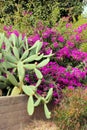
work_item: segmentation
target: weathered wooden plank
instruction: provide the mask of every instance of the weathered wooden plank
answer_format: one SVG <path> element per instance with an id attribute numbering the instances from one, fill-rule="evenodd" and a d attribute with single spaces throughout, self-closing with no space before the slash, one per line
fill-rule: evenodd
<path id="1" fill-rule="evenodd" d="M 31 120 L 35 119 L 40 120 L 38 119 L 42 119 L 46 120 L 43 109 L 43 106 L 42 105 L 36 108 L 35 109 L 34 115 L 33 116 L 29 116 L 27 112 L 27 101 L 28 97 L 24 95 L 19 95 L 21 96 L 9 97 L 11 96 L 5 97 L 0 97 L 0 130 L 24 130 L 22 129 L 26 126 L 24 125 L 30 124 L 28 123 L 32 121 Z M 49 106 L 50 110 L 52 106 Z"/>
<path id="2" fill-rule="evenodd" d="M 21 130 L 19 129 L 24 126 L 24 123 L 28 124 L 27 123 L 29 122 L 30 116 L 29 117 L 26 110 L 27 100 L 27 96 L 21 95 L 23 96 L 9 97 L 10 96 L 6 97 L 0 97 L 0 130 L 13 130 L 17 129 Z"/>
<path id="3" fill-rule="evenodd" d="M 26 102 L 27 100 L 27 96 L 23 95 L 18 95 L 20 96 L 4 96 L 0 97 L 0 106 L 14 104 L 19 104 L 21 101 Z"/>

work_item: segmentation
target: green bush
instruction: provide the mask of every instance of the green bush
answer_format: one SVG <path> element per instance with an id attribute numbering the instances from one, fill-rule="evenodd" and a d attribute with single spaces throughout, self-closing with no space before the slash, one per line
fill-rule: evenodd
<path id="1" fill-rule="evenodd" d="M 26 21 L 28 21 L 31 26 L 34 26 L 36 24 L 37 20 L 43 20 L 45 23 L 46 24 L 50 26 L 55 24 L 60 18 L 60 14 L 58 4 L 58 2 L 54 0 L 55 1 L 47 1 L 43 2 L 38 0 L 38 1 L 33 0 L 31 1 L 30 1 L 26 3 L 23 1 L 19 1 L 18 5 L 17 3 L 16 5 L 15 1 L 11 1 L 1 2 L 1 6 L 0 4 L 2 11 L 0 12 L 1 20 L 0 18 L 0 23 L 3 23 L 7 25 L 11 24 L 15 26 L 16 24 L 17 22 L 17 24 L 21 24 L 21 26 L 23 25 L 20 23 L 24 22 L 23 23 L 25 22 L 21 20 L 24 19 Z M 27 19 L 26 20 L 24 15 L 27 15 Z M 27 13 L 23 15 L 24 10 L 26 13 L 27 11 Z M 15 22 L 15 20 L 17 20 L 16 23 Z M 32 14 L 30 17 L 31 12 Z"/>
<path id="2" fill-rule="evenodd" d="M 69 2 L 68 0 L 62 1 L 62 3 L 61 4 L 60 0 L 34 0 L 28 1 L 30 0 L 24 1 L 25 0 L 20 1 L 16 0 L 11 1 L 7 0 L 5 1 L 0 1 L 0 9 L 1 7 L 0 16 L 0 23 L 2 23 L 6 25 L 13 25 L 15 28 L 15 25 L 18 29 L 22 30 L 24 29 L 25 31 L 26 26 L 29 27 L 33 26 L 34 28 L 37 22 L 37 21 L 42 20 L 44 24 L 49 26 L 53 26 L 59 21 L 62 16 L 70 16 L 74 15 L 73 16 L 81 14 L 81 9 L 82 3 L 78 1 L 77 3 L 73 1 L 73 0 Z M 67 15 L 66 14 L 66 13 L 62 11 L 64 10 L 68 11 Z M 80 7 L 80 11 L 79 9 Z M 25 12 L 27 13 L 24 13 Z"/>

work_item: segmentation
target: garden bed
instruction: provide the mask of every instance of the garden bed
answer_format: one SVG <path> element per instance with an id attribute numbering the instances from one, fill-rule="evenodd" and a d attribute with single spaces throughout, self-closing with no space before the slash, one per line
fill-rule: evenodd
<path id="1" fill-rule="evenodd" d="M 24 130 L 25 127 L 31 123 L 34 119 L 37 120 L 47 120 L 44 114 L 43 107 L 42 105 L 36 108 L 35 107 L 35 111 L 33 115 L 34 116 L 29 116 L 27 112 L 26 105 L 27 107 L 27 96 L 23 95 L 18 95 L 20 96 L 15 96 L 11 97 L 13 96 L 0 97 L 0 130 Z M 51 104 L 49 104 L 49 109 L 52 110 L 53 105 Z"/>

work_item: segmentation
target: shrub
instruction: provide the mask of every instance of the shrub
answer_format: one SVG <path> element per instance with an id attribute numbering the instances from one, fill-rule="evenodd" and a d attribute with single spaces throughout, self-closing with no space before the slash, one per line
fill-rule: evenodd
<path id="1" fill-rule="evenodd" d="M 82 42 L 86 40 L 83 34 L 84 31 L 87 30 L 87 24 L 84 24 L 75 29 L 72 28 L 71 24 L 65 26 L 66 30 L 65 29 L 65 33 L 60 32 L 55 28 L 50 28 L 46 26 L 45 26 L 40 22 L 35 29 L 33 34 L 28 37 L 28 44 L 30 48 L 37 40 L 38 40 L 42 41 L 43 44 L 40 53 L 44 53 L 45 55 L 49 54 L 53 52 L 54 55 L 51 59 L 48 65 L 45 66 L 40 69 L 44 77 L 41 84 L 38 88 L 38 93 L 41 95 L 46 95 L 47 91 L 49 91 L 49 88 L 53 88 L 53 101 L 54 99 L 55 103 L 59 103 L 62 97 L 62 89 L 64 89 L 66 87 L 70 87 L 74 88 L 81 87 L 86 87 L 87 85 L 87 62 L 86 64 L 87 58 L 87 53 L 82 51 L 79 49 Z M 36 80 L 37 80 L 35 76 L 34 77 L 35 80 L 33 82 L 32 78 L 29 74 L 28 72 L 25 82 L 28 84 L 34 84 Z M 13 32 L 17 35 L 18 35 L 18 32 L 15 30 L 5 29 L 8 36 Z"/>
<path id="2" fill-rule="evenodd" d="M 23 28 L 25 30 L 27 25 L 30 29 L 33 25 L 34 28 L 37 22 L 37 21 L 42 20 L 45 25 L 47 25 L 51 27 L 55 25 L 60 19 L 63 16 L 69 16 L 69 22 L 71 17 L 72 20 L 72 15 L 74 15 L 78 17 L 79 14 L 81 14 L 82 1 L 74 2 L 75 1 L 71 1 L 65 0 L 67 1 L 62 1 L 62 4 L 60 0 L 43 0 L 45 1 L 40 0 L 34 1 L 36 0 L 28 1 L 17 1 L 19 0 L 10 1 L 8 0 L 4 2 L 2 1 L 0 1 L 1 12 L 0 13 L 0 23 L 4 23 L 6 25 L 14 25 L 14 27 L 16 27 L 21 30 Z"/>
<path id="3" fill-rule="evenodd" d="M 59 106 L 56 107 L 54 113 L 54 118 L 56 123 L 58 127 L 58 130 L 86 130 L 87 128 L 87 124 L 86 126 L 87 122 L 87 92 L 86 88 L 85 90 L 81 88 L 76 89 L 68 88 L 70 89 L 66 89 L 62 92 L 65 92 L 63 93 L 64 95 L 63 99 L 60 103 Z"/>
<path id="4" fill-rule="evenodd" d="M 55 25 L 55 23 L 59 21 L 60 17 L 60 13 L 59 9 L 58 2 L 54 0 L 52 1 L 45 1 L 45 2 L 37 0 L 39 1 L 37 1 L 33 0 L 28 2 L 22 1 L 17 1 L 19 2 L 13 1 L 9 1 L 1 2 L 1 6 L 2 10 L 0 13 L 1 13 L 1 16 L 0 23 L 4 23 L 6 25 L 15 25 L 13 26 L 17 28 L 15 29 L 20 29 L 21 31 L 22 27 L 25 31 L 26 27 L 26 26 L 30 28 L 33 26 L 34 28 L 35 26 L 37 22 L 37 21 L 42 20 L 46 25 L 51 26 Z"/>

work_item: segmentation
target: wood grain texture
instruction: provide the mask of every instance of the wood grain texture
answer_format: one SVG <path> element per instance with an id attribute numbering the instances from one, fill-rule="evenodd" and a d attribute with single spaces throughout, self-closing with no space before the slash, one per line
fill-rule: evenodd
<path id="1" fill-rule="evenodd" d="M 28 123 L 29 126 L 29 122 L 30 122 L 34 119 L 41 120 L 39 119 L 43 119 L 46 120 L 43 109 L 43 106 L 42 105 L 36 108 L 35 107 L 35 111 L 33 115 L 34 116 L 29 116 L 27 112 L 27 101 L 28 97 L 24 95 L 18 95 L 20 96 L 10 97 L 11 96 L 4 97 L 0 97 L 0 130 L 23 130 L 24 128 Z M 51 110 L 53 106 L 51 105 L 49 106 L 50 110 Z"/>

